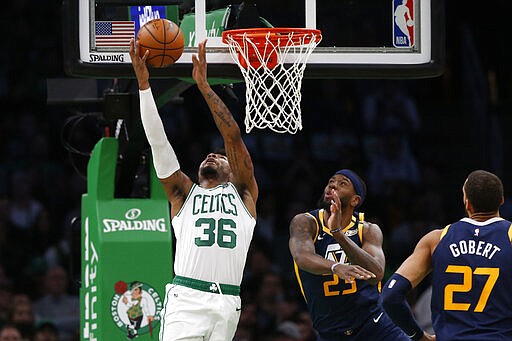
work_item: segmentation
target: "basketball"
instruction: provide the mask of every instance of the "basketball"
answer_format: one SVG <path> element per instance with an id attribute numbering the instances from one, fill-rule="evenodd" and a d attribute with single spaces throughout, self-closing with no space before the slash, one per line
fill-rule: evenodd
<path id="1" fill-rule="evenodd" d="M 158 19 L 153 19 L 142 26 L 138 32 L 137 37 L 139 41 L 139 53 L 142 58 L 148 49 L 150 51 L 146 61 L 149 66 L 157 68 L 162 68 L 170 66 L 178 60 L 183 53 L 184 45 L 184 39 L 183 34 L 179 26 L 170 20 L 160 18 Z"/>

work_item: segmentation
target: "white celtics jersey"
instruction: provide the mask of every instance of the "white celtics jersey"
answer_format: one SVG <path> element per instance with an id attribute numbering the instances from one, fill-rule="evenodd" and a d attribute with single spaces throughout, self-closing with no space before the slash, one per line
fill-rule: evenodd
<path id="1" fill-rule="evenodd" d="M 247 210 L 235 187 L 231 182 L 214 188 L 206 189 L 194 184 L 191 189 L 180 211 L 172 220 L 172 224 L 177 240 L 174 270 L 176 275 L 207 281 L 236 285 L 240 285 L 246 260 L 256 221 Z"/>

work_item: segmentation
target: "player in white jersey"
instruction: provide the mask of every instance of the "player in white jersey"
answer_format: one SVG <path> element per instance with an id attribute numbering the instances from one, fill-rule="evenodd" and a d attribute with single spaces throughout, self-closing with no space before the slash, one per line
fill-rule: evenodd
<path id="1" fill-rule="evenodd" d="M 216 125 L 224 140 L 225 155 L 211 152 L 200 165 L 198 176 L 199 184 L 193 183 L 189 177 L 181 171 L 176 155 L 167 138 L 150 89 L 149 74 L 146 64 L 147 53 L 141 58 L 139 54 L 138 42 L 131 40 L 130 55 L 139 86 L 141 118 L 152 151 L 154 168 L 171 204 L 171 218 L 176 240 L 176 253 L 174 266 L 175 278 L 167 287 L 160 332 L 160 341 L 231 340 L 235 332 L 240 314 L 241 304 L 239 294 L 243 271 L 255 224 L 258 190 L 251 157 L 242 139 L 239 127 L 227 107 L 207 83 L 206 40 L 199 44 L 197 56 L 193 56 L 193 68 L 192 75 L 209 107 Z"/>

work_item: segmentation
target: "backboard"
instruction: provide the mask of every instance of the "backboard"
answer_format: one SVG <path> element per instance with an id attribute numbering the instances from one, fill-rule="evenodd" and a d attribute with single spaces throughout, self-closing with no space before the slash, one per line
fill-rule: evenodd
<path id="1" fill-rule="evenodd" d="M 309 58 L 304 78 L 421 78 L 438 76 L 442 73 L 444 49 L 444 0 L 291 0 L 287 1 L 265 0 L 232 1 L 206 0 L 64 0 L 65 19 L 64 28 L 66 73 L 75 76 L 101 78 L 130 78 L 134 76 L 131 67 L 127 42 L 145 22 L 157 17 L 165 17 L 178 23 L 184 32 L 186 46 L 182 57 L 173 65 L 167 68 L 152 70 L 152 78 L 190 78 L 192 65 L 191 57 L 197 50 L 197 43 L 208 37 L 207 52 L 209 77 L 224 79 L 241 79 L 241 73 L 221 39 L 222 31 L 227 29 L 249 27 L 303 27 L 321 29 L 323 40 Z M 128 29 L 128 36 L 116 36 L 116 29 Z"/>

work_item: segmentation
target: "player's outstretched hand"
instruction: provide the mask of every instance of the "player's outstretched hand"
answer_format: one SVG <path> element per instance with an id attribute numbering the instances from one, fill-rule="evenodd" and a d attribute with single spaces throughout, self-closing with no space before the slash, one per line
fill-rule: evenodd
<path id="1" fill-rule="evenodd" d="M 207 74 L 206 51 L 206 45 L 207 39 L 198 44 L 198 51 L 197 55 L 192 55 L 193 66 L 192 77 L 196 82 L 198 86 L 201 86 L 207 84 Z"/>
<path id="2" fill-rule="evenodd" d="M 434 335 L 429 334 L 425 332 L 424 331 L 424 335 L 418 340 L 423 341 L 436 341 L 436 336 Z"/>
<path id="3" fill-rule="evenodd" d="M 344 280 L 348 280 L 348 281 L 352 282 L 356 279 L 363 280 L 367 280 L 377 277 L 373 273 L 357 265 L 341 264 L 335 266 L 333 272 L 339 277 Z"/>
<path id="4" fill-rule="evenodd" d="M 146 60 L 149 54 L 149 50 L 148 49 L 141 59 L 139 52 L 139 41 L 132 38 L 130 42 L 130 48 L 129 52 L 133 68 L 138 81 L 140 91 L 149 88 L 149 72 L 146 65 Z"/>

